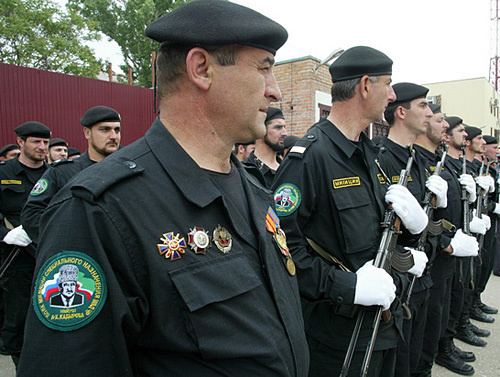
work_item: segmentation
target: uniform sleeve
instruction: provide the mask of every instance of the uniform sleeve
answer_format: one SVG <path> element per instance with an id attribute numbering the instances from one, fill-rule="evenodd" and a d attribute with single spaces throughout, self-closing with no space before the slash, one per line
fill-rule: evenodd
<path id="1" fill-rule="evenodd" d="M 57 171 L 53 168 L 49 168 L 43 175 L 38 182 L 37 185 L 41 185 L 42 181 L 44 186 L 39 191 L 44 190 L 41 192 L 31 191 L 21 213 L 21 223 L 24 229 L 32 240 L 35 245 L 38 245 L 39 241 L 39 237 L 40 219 L 51 200 L 59 190 L 57 186 Z"/>
<path id="2" fill-rule="evenodd" d="M 138 263 L 131 254 L 117 228 L 106 212 L 95 204 L 91 204 L 79 198 L 72 198 L 49 207 L 42 218 L 41 241 L 38 249 L 34 299 L 31 303 L 27 318 L 23 351 L 18 372 L 19 377 L 35 376 L 39 377 L 60 375 L 66 370 L 72 377 L 105 376 L 133 376 L 133 364 L 131 360 L 136 339 L 147 315 L 147 301 L 137 278 Z M 84 256 L 83 266 L 91 260 L 97 265 L 87 269 L 98 276 L 101 289 L 101 299 L 106 289 L 106 297 L 100 312 L 79 328 L 63 329 L 57 326 L 49 326 L 42 322 L 41 317 L 35 308 L 40 297 L 38 293 L 40 279 L 49 279 L 51 271 L 47 264 L 54 258 L 62 258 L 69 253 L 78 253 Z M 85 313 L 79 306 L 72 313 Z M 61 259 L 71 262 L 71 258 Z M 82 265 L 76 265 L 82 270 Z"/>
<path id="3" fill-rule="evenodd" d="M 306 238 L 308 234 L 307 230 L 310 225 L 318 223 L 316 208 L 322 205 L 318 201 L 314 180 L 311 173 L 314 169 L 302 160 L 291 158 L 287 158 L 279 169 L 272 188 L 276 197 L 283 184 L 290 184 L 296 187 L 300 195 L 300 203 L 295 211 L 285 216 L 280 215 L 281 225 L 287 236 L 287 241 L 297 268 L 297 275 L 301 295 L 307 299 L 331 299 L 338 303 L 352 304 L 354 300 L 354 294 L 356 282 L 356 277 L 354 273 L 342 271 L 319 256 L 308 244 Z M 331 237 L 336 237 L 333 231 Z"/>

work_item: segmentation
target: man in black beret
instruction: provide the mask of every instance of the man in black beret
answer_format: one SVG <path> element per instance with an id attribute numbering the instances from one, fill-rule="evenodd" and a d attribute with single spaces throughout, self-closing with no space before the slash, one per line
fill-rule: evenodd
<path id="1" fill-rule="evenodd" d="M 0 161 L 5 161 L 10 159 L 15 158 L 20 154 L 20 150 L 18 145 L 16 144 L 7 144 L 0 149 Z"/>
<path id="2" fill-rule="evenodd" d="M 184 4 L 148 26 L 146 34 L 161 43 L 157 61 L 158 90 L 161 112 L 144 137 L 77 175 L 54 197 L 42 218 L 41 240 L 37 253 L 38 268 L 33 306 L 27 319 L 26 343 L 19 369 L 19 376 L 52 376 L 62 370 L 71 370 L 74 377 L 93 375 L 127 377 L 145 375 L 306 377 L 308 373 L 308 354 L 294 265 L 269 192 L 248 175 L 232 151 L 234 144 L 264 137 L 266 112 L 271 102 L 280 102 L 281 96 L 273 71 L 274 53 L 287 40 L 287 32 L 279 24 L 246 7 L 220 0 L 202 0 Z M 50 293 L 43 295 L 44 275 L 52 279 L 58 270 L 51 267 L 57 262 L 74 264 L 99 290 L 99 297 L 85 295 L 83 305 L 73 308 L 68 321 L 64 308 L 50 308 Z M 72 355 L 71 360 L 42 351 L 53 342 Z M 55 315 L 47 318 L 43 313 L 44 309 Z"/>
<path id="3" fill-rule="evenodd" d="M 242 143 L 237 143 L 235 144 L 234 153 L 237 158 L 241 161 L 243 161 L 254 151 L 255 147 L 255 140 L 250 140 L 250 141 Z"/>
<path id="4" fill-rule="evenodd" d="M 287 136 L 286 123 L 281 109 L 273 107 L 268 107 L 265 123 L 266 129 L 266 133 L 263 139 L 257 139 L 255 149 L 244 162 L 248 172 L 253 175 L 262 183 L 264 187 L 269 188 L 279 167 L 281 162 L 281 157 L 277 154 L 283 151 L 285 137 Z"/>
<path id="5" fill-rule="evenodd" d="M 373 264 L 382 235 L 381 225 L 387 200 L 393 203 L 405 226 L 418 235 L 427 225 L 426 215 L 410 192 L 401 185 L 386 198 L 386 186 L 376 162 L 378 149 L 362 131 L 373 122 L 382 122 L 384 110 L 397 98 L 391 86 L 392 60 L 381 52 L 370 47 L 360 46 L 346 50 L 330 67 L 332 82 L 332 108 L 328 118 L 321 120 L 292 148 L 278 170 L 273 186 L 276 207 L 282 226 L 290 241 L 291 253 L 297 264 L 304 316 L 311 357 L 310 376 L 340 375 L 341 371 L 346 375 L 346 355 L 360 310 L 365 312 L 365 322 L 361 328 L 348 375 L 360 375 L 371 326 L 375 314 L 374 305 L 389 309 L 395 297 L 396 286 L 390 274 Z M 396 348 L 398 333 L 394 319 L 388 322 L 381 322 L 369 372 L 371 376 L 394 375 Z M 401 211 L 403 207 L 412 212 L 412 220 Z M 392 312 L 401 319 L 401 311 L 394 306 Z"/>
<path id="6" fill-rule="evenodd" d="M 119 113 L 115 110 L 106 106 L 95 106 L 86 111 L 83 115 L 80 122 L 83 127 L 83 133 L 88 142 L 88 149 L 77 159 L 61 159 L 51 165 L 51 168 L 46 171 L 30 194 L 21 214 L 21 223 L 35 245 L 39 244 L 39 232 L 41 216 L 52 199 L 61 188 L 75 175 L 86 168 L 98 162 L 118 150 L 121 138 L 121 119 Z M 55 139 L 54 145 L 62 145 L 67 151 L 67 143 L 61 139 Z"/>
<path id="7" fill-rule="evenodd" d="M 428 88 L 414 83 L 403 82 L 392 86 L 398 98 L 388 106 L 384 113 L 385 118 L 389 125 L 389 135 L 381 139 L 379 161 L 381 167 L 392 182 L 397 182 L 401 171 L 405 168 L 410 155 L 408 145 L 412 146 L 417 138 L 426 134 L 433 114 L 426 99 Z M 396 368 L 400 377 L 408 377 L 412 375 L 417 367 L 422 347 L 423 333 L 427 316 L 427 309 L 429 292 L 432 282 L 428 273 L 424 274 L 427 263 L 435 254 L 435 240 L 426 236 L 422 241 L 409 243 L 413 248 L 406 248 L 411 251 L 416 265 L 403 278 L 413 282 L 411 293 L 408 288 L 402 295 L 403 301 L 411 314 L 403 322 L 403 337 L 398 340 Z M 447 205 L 447 184 L 444 179 L 436 175 L 432 175 L 431 166 L 436 164 L 435 156 L 429 164 L 422 151 L 413 148 L 414 158 L 407 187 L 421 205 L 425 206 L 425 200 L 428 190 L 436 199 L 436 206 L 441 209 L 442 214 L 436 217 L 438 210 L 428 216 L 433 216 L 434 220 L 439 220 L 442 216 Z M 400 237 L 398 241 L 402 241 L 404 237 Z"/>
<path id="8" fill-rule="evenodd" d="M 1 258 L 3 263 L 9 256 L 15 257 L 3 275 L 2 284 L 5 306 L 5 318 L 1 332 L 1 336 L 6 350 L 11 354 L 13 361 L 17 365 L 21 351 L 23 340 L 24 324 L 29 303 L 35 261 L 34 256 L 34 249 L 30 246 L 31 240 L 21 225 L 20 218 L 21 211 L 32 188 L 47 168 L 45 161 L 47 154 L 50 135 L 50 129 L 42 123 L 31 121 L 19 125 L 15 130 L 20 151 L 19 157 L 0 162 L 0 209 L 3 219 L 0 225 L 0 236 L 3 241 L 1 248 Z"/>
<path id="9" fill-rule="evenodd" d="M 81 156 L 81 153 L 79 149 L 77 148 L 72 147 L 68 147 L 68 159 L 72 159 L 77 158 Z"/>
<path id="10" fill-rule="evenodd" d="M 48 162 L 51 164 L 57 161 L 67 158 L 68 146 L 67 142 L 63 139 L 59 138 L 52 138 L 49 143 L 48 158 Z"/>

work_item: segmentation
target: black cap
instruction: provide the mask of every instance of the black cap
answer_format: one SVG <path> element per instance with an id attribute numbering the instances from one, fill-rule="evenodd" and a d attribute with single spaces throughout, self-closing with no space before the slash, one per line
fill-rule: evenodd
<path id="1" fill-rule="evenodd" d="M 56 146 L 64 146 L 68 147 L 68 145 L 66 141 L 60 138 L 54 138 L 49 141 L 49 148 Z"/>
<path id="2" fill-rule="evenodd" d="M 429 106 L 431 110 L 433 113 L 434 114 L 442 113 L 441 109 L 441 105 L 430 103 L 429 102 Z"/>
<path id="3" fill-rule="evenodd" d="M 463 119 L 457 116 L 448 116 L 450 117 L 446 117 L 445 120 L 449 125 L 450 126 L 446 129 L 446 133 L 450 134 L 453 129 L 459 125 L 463 123 Z"/>
<path id="4" fill-rule="evenodd" d="M 487 145 L 496 144 L 498 144 L 498 139 L 496 137 L 489 135 L 484 135 L 483 138 L 486 142 Z"/>
<path id="5" fill-rule="evenodd" d="M 392 67 L 393 61 L 383 53 L 370 47 L 364 46 L 358 46 L 350 48 L 346 51 L 336 60 L 331 64 L 329 69 L 333 82 L 349 80 L 361 77 L 365 75 L 371 76 L 392 75 Z"/>
<path id="6" fill-rule="evenodd" d="M 246 146 L 251 144 L 255 144 L 256 142 L 255 138 L 254 140 L 251 140 L 246 142 L 240 143 L 236 143 L 236 145 L 241 145 Z"/>
<path id="7" fill-rule="evenodd" d="M 19 149 L 19 146 L 16 144 L 8 144 L 4 146 L 0 149 L 0 157 L 3 157 L 7 155 L 7 153 L 13 150 Z"/>
<path id="8" fill-rule="evenodd" d="M 76 148 L 72 147 L 68 147 L 68 158 L 72 156 L 79 155 L 81 155 L 81 152 Z"/>
<path id="9" fill-rule="evenodd" d="M 145 34 L 150 38 L 163 44 L 178 44 L 202 46 L 219 46 L 235 44 L 254 47 L 266 50 L 274 54 L 287 41 L 288 33 L 281 25 L 261 14 L 244 6 L 221 0 L 196 0 L 183 5 L 151 23 L 146 29 Z"/>
<path id="10" fill-rule="evenodd" d="M 472 126 L 466 126 L 465 128 L 466 134 L 467 132 L 466 140 L 471 140 L 476 137 L 476 136 L 481 135 L 482 131 L 480 128 Z"/>
<path id="11" fill-rule="evenodd" d="M 284 142 L 283 144 L 285 149 L 291 148 L 300 138 L 297 136 L 293 135 L 289 135 L 285 137 Z"/>
<path id="12" fill-rule="evenodd" d="M 265 121 L 265 124 L 275 119 L 284 119 L 284 116 L 281 110 L 281 109 L 273 107 L 268 107 L 267 114 Z"/>
<path id="13" fill-rule="evenodd" d="M 115 110 L 109 107 L 105 106 L 95 106 L 86 111 L 86 112 L 82 117 L 80 121 L 81 125 L 86 127 L 90 127 L 97 123 L 104 122 L 120 122 L 121 120 L 119 113 Z"/>
<path id="14" fill-rule="evenodd" d="M 391 103 L 391 106 L 397 105 L 397 104 L 410 102 L 415 99 L 422 98 L 426 98 L 429 89 L 414 83 L 403 82 L 399 83 L 393 85 L 394 91 L 397 97 L 395 101 Z"/>
<path id="15" fill-rule="evenodd" d="M 34 121 L 30 121 L 22 124 L 15 128 L 15 133 L 20 137 L 28 137 L 49 138 L 51 133 L 50 129 L 45 125 L 41 123 Z"/>

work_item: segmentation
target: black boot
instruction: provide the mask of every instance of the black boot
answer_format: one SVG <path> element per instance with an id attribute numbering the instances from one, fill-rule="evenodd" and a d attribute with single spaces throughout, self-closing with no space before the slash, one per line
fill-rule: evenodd
<path id="1" fill-rule="evenodd" d="M 478 305 L 479 309 L 485 313 L 488 314 L 496 314 L 498 313 L 498 309 L 485 304 L 479 298 Z"/>
<path id="2" fill-rule="evenodd" d="M 494 318 L 485 313 L 476 305 L 475 305 L 471 307 L 470 312 L 469 314 L 470 318 L 486 323 L 492 323 L 494 322 Z"/>
<path id="3" fill-rule="evenodd" d="M 436 364 L 444 367 L 455 373 L 463 375 L 470 375 L 474 374 L 474 369 L 471 365 L 467 364 L 463 361 L 453 352 L 452 345 L 452 338 L 442 338 L 439 342 L 438 353 L 435 362 Z"/>
<path id="4" fill-rule="evenodd" d="M 492 333 L 488 330 L 479 328 L 475 325 L 470 322 L 469 321 L 469 326 L 473 333 L 479 337 L 487 337 Z"/>
<path id="5" fill-rule="evenodd" d="M 467 362 L 474 362 L 476 359 L 475 355 L 473 352 L 465 351 L 462 350 L 454 344 L 453 340 L 452 339 L 451 346 L 453 351 L 462 361 Z"/>
<path id="6" fill-rule="evenodd" d="M 465 342 L 466 343 L 474 346 L 483 347 L 487 344 L 487 342 L 477 336 L 466 323 L 457 327 L 456 332 L 457 330 L 455 337 L 456 338 Z"/>

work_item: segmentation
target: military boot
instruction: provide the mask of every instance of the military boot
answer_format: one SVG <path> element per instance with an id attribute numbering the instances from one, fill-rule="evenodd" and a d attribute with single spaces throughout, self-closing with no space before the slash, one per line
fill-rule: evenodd
<path id="1" fill-rule="evenodd" d="M 474 374 L 474 369 L 471 365 L 467 364 L 462 360 L 453 352 L 452 343 L 452 338 L 442 338 L 439 342 L 438 353 L 435 362 L 436 364 L 446 368 L 455 373 L 468 376 Z"/>

